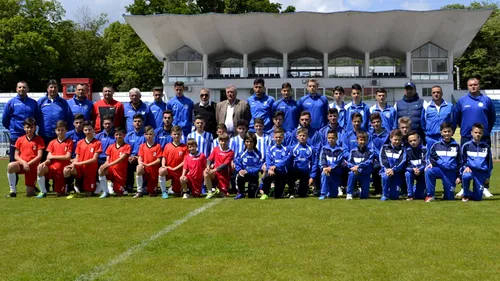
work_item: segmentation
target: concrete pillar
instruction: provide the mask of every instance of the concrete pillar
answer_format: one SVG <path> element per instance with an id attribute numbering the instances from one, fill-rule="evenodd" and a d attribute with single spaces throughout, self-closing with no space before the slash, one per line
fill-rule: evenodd
<path id="1" fill-rule="evenodd" d="M 452 52 L 449 52 L 448 59 L 448 79 L 449 81 L 453 81 L 453 77 L 454 61 L 454 57 Z"/>
<path id="2" fill-rule="evenodd" d="M 203 54 L 203 78 L 204 80 L 208 78 L 208 56 L 207 54 Z"/>
<path id="3" fill-rule="evenodd" d="M 281 76 L 281 78 L 287 79 L 288 77 L 288 55 L 287 53 L 283 53 L 283 68 Z"/>
<path id="4" fill-rule="evenodd" d="M 248 54 L 243 54 L 243 70 L 242 77 L 248 77 Z"/>
<path id="5" fill-rule="evenodd" d="M 162 72 L 162 81 L 164 96 L 163 94 L 163 99 L 165 102 L 168 101 L 168 94 L 167 90 L 169 86 L 168 81 L 168 58 L 164 58 L 163 64 L 164 62 L 164 64 Z"/>
<path id="6" fill-rule="evenodd" d="M 411 79 L 411 52 L 406 52 L 406 76 Z"/>
<path id="7" fill-rule="evenodd" d="M 328 78 L 328 53 L 323 53 L 323 78 Z"/>
<path id="8" fill-rule="evenodd" d="M 361 75 L 366 76 L 370 75 L 369 74 L 370 64 L 370 53 L 365 53 L 364 68 L 364 73 Z"/>

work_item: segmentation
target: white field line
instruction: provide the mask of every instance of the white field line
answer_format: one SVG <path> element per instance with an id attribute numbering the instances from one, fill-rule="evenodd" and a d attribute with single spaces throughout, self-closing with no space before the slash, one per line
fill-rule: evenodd
<path id="1" fill-rule="evenodd" d="M 192 218 L 222 201 L 224 199 L 216 199 L 209 203 L 204 205 L 199 208 L 194 210 L 181 219 L 174 222 L 150 237 L 144 240 L 140 243 L 130 248 L 121 254 L 117 256 L 111 260 L 107 263 L 96 267 L 91 271 L 89 273 L 80 275 L 79 277 L 74 280 L 79 281 L 87 281 L 94 280 L 101 275 L 102 275 L 112 268 L 114 266 L 124 261 L 132 255 L 138 251 L 142 249 L 148 245 L 152 242 L 165 235 L 171 232 Z"/>

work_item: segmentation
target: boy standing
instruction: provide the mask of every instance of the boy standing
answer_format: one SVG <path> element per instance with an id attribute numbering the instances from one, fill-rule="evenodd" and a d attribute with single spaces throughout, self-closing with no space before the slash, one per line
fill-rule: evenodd
<path id="1" fill-rule="evenodd" d="M 405 176 L 408 193 L 407 201 L 411 201 L 414 199 L 425 199 L 425 178 L 424 171 L 427 155 L 427 149 L 421 143 L 420 136 L 417 131 L 411 131 L 408 135 L 408 141 L 409 145 L 406 149 L 407 160 Z M 416 184 L 413 183 L 416 181 Z"/>
<path id="2" fill-rule="evenodd" d="M 387 132 L 391 132 L 392 130 L 396 129 L 397 125 L 397 113 L 394 107 L 388 105 L 386 100 L 387 96 L 387 92 L 384 88 L 380 88 L 376 90 L 376 104 L 370 107 L 370 114 L 379 113 L 381 118 L 382 126 Z"/>
<path id="3" fill-rule="evenodd" d="M 381 199 L 383 202 L 389 199 L 394 200 L 399 199 L 399 190 L 404 181 L 404 169 L 406 161 L 406 154 L 404 149 L 401 144 L 402 142 L 402 132 L 398 129 L 396 129 L 390 132 L 390 144 L 385 144 L 380 150 L 379 160 L 381 167 L 380 173 L 381 173 L 383 189 L 383 195 Z"/>
<path id="4" fill-rule="evenodd" d="M 105 163 L 100 167 L 98 171 L 100 188 L 103 192 L 100 198 L 106 198 L 115 193 L 119 196 L 123 195 L 127 177 L 128 161 L 131 152 L 131 148 L 129 144 L 125 143 L 124 138 L 125 134 L 125 130 L 122 126 L 115 129 L 115 136 L 116 142 L 108 147 L 106 151 L 107 159 Z M 107 184 L 107 180 L 110 180 L 113 184 L 113 188 L 108 190 Z"/>
<path id="5" fill-rule="evenodd" d="M 374 155 L 372 151 L 368 147 L 368 133 L 361 131 L 357 133 L 357 142 L 358 146 L 350 151 L 348 160 L 347 165 L 349 170 L 347 187 L 347 191 L 346 200 L 353 200 L 353 192 L 356 185 L 358 181 L 360 183 L 361 187 L 360 199 L 367 199 L 369 196 L 370 180 L 370 176 L 372 172 L 372 168 Z"/>
<path id="6" fill-rule="evenodd" d="M 151 126 L 146 126 L 144 135 L 146 142 L 141 144 L 138 153 L 138 163 L 136 172 L 137 192 L 134 196 L 134 198 L 139 198 L 143 196 L 144 186 L 144 177 L 146 178 L 147 190 L 150 197 L 157 197 L 156 188 L 157 188 L 162 151 L 159 144 L 155 142 L 154 128 Z"/>
<path id="7" fill-rule="evenodd" d="M 275 188 L 274 195 L 275 199 L 282 198 L 283 196 L 284 188 L 287 181 L 287 177 L 289 161 L 290 157 L 290 149 L 283 145 L 285 137 L 285 133 L 283 129 L 277 128 L 274 132 L 274 139 L 276 144 L 270 147 L 266 160 L 267 171 L 263 179 L 263 186 L 262 191 L 261 200 L 267 200 L 269 195 L 271 185 L 274 180 L 275 183 Z"/>
<path id="8" fill-rule="evenodd" d="M 484 133 L 484 126 L 479 123 L 473 124 L 471 132 L 473 139 L 462 146 L 462 162 L 464 166 L 462 173 L 462 184 L 464 191 L 462 201 L 467 202 L 469 198 L 475 201 L 479 201 L 482 200 L 484 187 L 489 181 L 493 167 L 492 156 L 491 150 L 487 143 L 482 140 Z M 470 186 L 472 180 L 473 186 L 473 191 L 470 195 Z"/>
<path id="9" fill-rule="evenodd" d="M 345 107 L 346 113 L 346 125 L 345 129 L 348 131 L 352 130 L 352 123 L 351 121 L 354 113 L 360 113 L 363 121 L 361 125 L 361 129 L 366 132 L 367 132 L 369 128 L 369 124 L 370 112 L 369 106 L 362 101 L 362 87 L 358 84 L 353 84 L 351 94 L 352 98 L 352 102 L 348 103 Z"/>
<path id="10" fill-rule="evenodd" d="M 209 191 L 207 195 L 206 199 L 210 199 L 217 194 L 219 194 L 223 197 L 228 195 L 228 189 L 230 184 L 230 180 L 232 172 L 231 164 L 233 160 L 234 156 L 234 152 L 229 148 L 229 137 L 226 133 L 219 136 L 219 147 L 214 148 L 214 149 L 207 160 L 207 165 L 204 174 L 205 185 Z M 215 192 L 211 191 L 213 186 L 212 181 L 217 180 L 218 187 Z"/>
<path id="11" fill-rule="evenodd" d="M 82 181 L 82 186 L 86 197 L 91 197 L 96 189 L 96 187 L 98 164 L 98 158 L 102 151 L 102 147 L 101 142 L 94 137 L 94 128 L 91 121 L 85 121 L 83 124 L 83 131 L 85 135 L 84 139 L 79 141 L 75 150 L 75 157 L 72 163 L 64 168 L 64 177 L 67 178 L 72 177 Z M 75 196 L 72 194 L 67 197 L 69 200 Z"/>
<path id="12" fill-rule="evenodd" d="M 337 109 L 338 115 L 338 122 L 341 127 L 344 128 L 346 127 L 346 113 L 344 99 L 345 91 L 343 87 L 341 86 L 336 86 L 334 89 L 333 96 L 334 100 L 329 106 L 330 109 Z M 340 135 L 339 138 L 340 140 Z"/>
<path id="13" fill-rule="evenodd" d="M 14 156 L 15 161 L 8 164 L 7 169 L 7 175 L 9 184 L 10 192 L 7 196 L 12 198 L 17 196 L 16 183 L 17 183 L 16 174 L 25 174 L 26 195 L 30 197 L 34 195 L 37 176 L 37 167 L 42 157 L 43 151 L 45 147 L 43 140 L 40 136 L 35 135 L 36 128 L 35 119 L 30 117 L 24 120 L 23 127 L 26 135 L 20 137 L 16 140 Z"/>
<path id="14" fill-rule="evenodd" d="M 96 139 L 98 139 L 101 143 L 102 148 L 102 152 L 99 156 L 98 161 L 99 168 L 106 160 L 106 151 L 109 146 L 115 143 L 114 131 L 113 126 L 113 120 L 112 116 L 108 115 L 107 115 L 102 118 L 102 125 L 103 129 L 100 133 L 96 134 Z"/>
<path id="15" fill-rule="evenodd" d="M 299 128 L 297 131 L 297 137 L 298 143 L 291 149 L 291 160 L 293 164 L 292 173 L 292 180 L 289 184 L 290 198 L 295 198 L 295 188 L 294 183 L 299 179 L 298 197 L 307 197 L 308 191 L 308 187 L 313 185 L 317 172 L 317 159 L 315 147 L 308 145 L 308 129 L 304 128 Z"/>
<path id="16" fill-rule="evenodd" d="M 218 137 L 217 138 L 213 140 L 211 150 L 212 152 L 214 148 L 219 146 L 219 137 L 223 134 L 227 134 L 227 128 L 225 124 L 218 124 L 216 128 L 216 133 Z"/>
<path id="17" fill-rule="evenodd" d="M 406 147 L 408 146 L 408 136 L 410 132 L 411 128 L 411 119 L 408 117 L 402 117 L 398 119 L 398 128 L 401 132 L 403 136 L 402 141 L 403 146 Z"/>
<path id="18" fill-rule="evenodd" d="M 136 171 L 138 163 L 138 152 L 141 144 L 145 142 L 143 125 L 144 121 L 144 116 L 140 114 L 135 114 L 133 117 L 133 131 L 127 133 L 125 137 L 125 142 L 130 145 L 131 151 L 128 161 L 129 165 L 128 165 L 126 186 L 124 194 L 128 194 L 128 192 L 133 192 L 134 178 L 134 172 Z"/>
<path id="19" fill-rule="evenodd" d="M 71 153 L 73 146 L 73 141 L 70 139 L 65 137 L 67 130 L 67 123 L 61 120 L 56 122 L 56 127 L 55 131 L 57 138 L 49 143 L 47 150 L 48 153 L 47 160 L 38 165 L 38 176 L 37 180 L 41 191 L 37 196 L 37 198 L 45 198 L 47 192 L 45 182 L 45 177 L 53 180 L 54 191 L 57 193 L 58 197 L 62 196 L 66 194 L 66 186 L 63 171 L 64 167 L 70 164 Z"/>
<path id="20" fill-rule="evenodd" d="M 197 144 L 197 150 L 205 155 L 210 155 L 213 140 L 213 136 L 211 132 L 208 132 L 204 131 L 205 123 L 204 117 L 199 115 L 195 117 L 195 131 L 189 133 L 187 138 L 190 139 L 190 138 L 195 140 Z"/>
<path id="21" fill-rule="evenodd" d="M 328 111 L 328 119 L 329 123 L 324 127 L 319 130 L 318 133 L 320 137 L 321 145 L 324 145 L 323 146 L 328 144 L 328 136 L 327 136 L 329 131 L 334 131 L 336 132 L 338 137 L 337 138 L 338 141 L 342 139 L 342 136 L 344 132 L 342 127 L 340 126 L 339 119 L 339 113 L 337 109 L 335 108 L 330 108 Z"/>
<path id="22" fill-rule="evenodd" d="M 429 152 L 428 163 L 429 163 L 425 169 L 425 175 L 427 187 L 427 196 L 424 202 L 430 202 L 435 201 L 435 189 L 436 179 L 440 178 L 443 182 L 444 196 L 444 200 L 453 200 L 455 186 L 461 182 L 459 170 L 460 170 L 460 147 L 456 141 L 452 138 L 453 132 L 451 123 L 445 122 L 440 125 L 440 128 L 442 139 L 434 144 Z"/>
<path id="23" fill-rule="evenodd" d="M 159 176 L 160 187 L 162 191 L 162 198 L 168 198 L 168 194 L 166 188 L 166 180 L 171 179 L 172 183 L 171 187 L 174 194 L 181 194 L 181 187 L 180 178 L 182 174 L 182 170 L 184 159 L 188 152 L 188 148 L 185 144 L 181 143 L 181 138 L 183 134 L 181 127 L 177 126 L 172 126 L 171 134 L 173 141 L 172 143 L 168 143 L 164 148 L 162 156 L 162 164 L 159 170 Z"/>
<path id="24" fill-rule="evenodd" d="M 186 199 L 192 196 L 195 197 L 200 197 L 202 191 L 202 187 L 204 178 L 204 171 L 206 164 L 207 160 L 205 155 L 198 151 L 197 141 L 191 138 L 188 138 L 187 145 L 189 152 L 189 154 L 185 156 L 183 167 L 182 175 L 180 180 L 183 190 L 184 195 L 182 197 Z"/>
<path id="25" fill-rule="evenodd" d="M 342 148 L 337 145 L 337 132 L 333 130 L 329 130 L 327 134 L 328 144 L 322 147 L 320 155 L 320 164 L 322 169 L 321 178 L 321 192 L 319 200 L 323 200 L 328 197 L 331 198 L 337 198 L 339 191 L 340 180 L 343 170 L 342 165 L 344 161 Z M 337 110 L 335 109 L 329 109 L 332 110 Z"/>

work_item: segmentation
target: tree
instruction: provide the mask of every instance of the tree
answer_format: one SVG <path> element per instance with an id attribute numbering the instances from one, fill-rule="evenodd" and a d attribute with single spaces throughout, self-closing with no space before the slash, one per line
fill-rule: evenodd
<path id="1" fill-rule="evenodd" d="M 468 6 L 458 4 L 446 5 L 442 9 L 466 9 L 470 10 L 485 9 L 493 9 L 493 13 L 470 44 L 468 48 L 460 58 L 456 58 L 454 62 L 460 69 L 460 82 L 461 88 L 466 88 L 467 79 L 471 77 L 479 77 L 483 88 L 496 89 L 500 88 L 500 11 L 497 4 L 488 2 L 473 2 Z"/>

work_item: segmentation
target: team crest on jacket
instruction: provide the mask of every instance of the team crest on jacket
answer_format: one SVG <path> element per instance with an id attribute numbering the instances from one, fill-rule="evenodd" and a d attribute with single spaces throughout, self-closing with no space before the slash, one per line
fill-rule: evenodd
<path id="1" fill-rule="evenodd" d="M 182 156 L 183 154 L 183 152 L 181 151 L 179 151 L 179 156 Z"/>
<path id="2" fill-rule="evenodd" d="M 386 112 L 385 115 L 387 118 L 390 118 L 390 112 Z"/>
<path id="3" fill-rule="evenodd" d="M 483 107 L 485 105 L 481 102 L 479 102 L 478 105 L 479 107 Z"/>
<path id="4" fill-rule="evenodd" d="M 156 154 L 158 153 L 154 152 L 153 151 L 153 156 L 156 157 Z"/>
<path id="5" fill-rule="evenodd" d="M 94 152 L 94 148 L 91 148 L 90 151 L 92 154 Z"/>
<path id="6" fill-rule="evenodd" d="M 456 152 L 456 147 L 450 147 L 450 152 Z"/>
<path id="7" fill-rule="evenodd" d="M 37 146 L 36 148 L 36 145 L 33 145 L 33 150 L 36 150 Z"/>
<path id="8" fill-rule="evenodd" d="M 184 108 L 187 109 L 188 107 L 187 103 L 186 105 L 185 103 Z"/>

